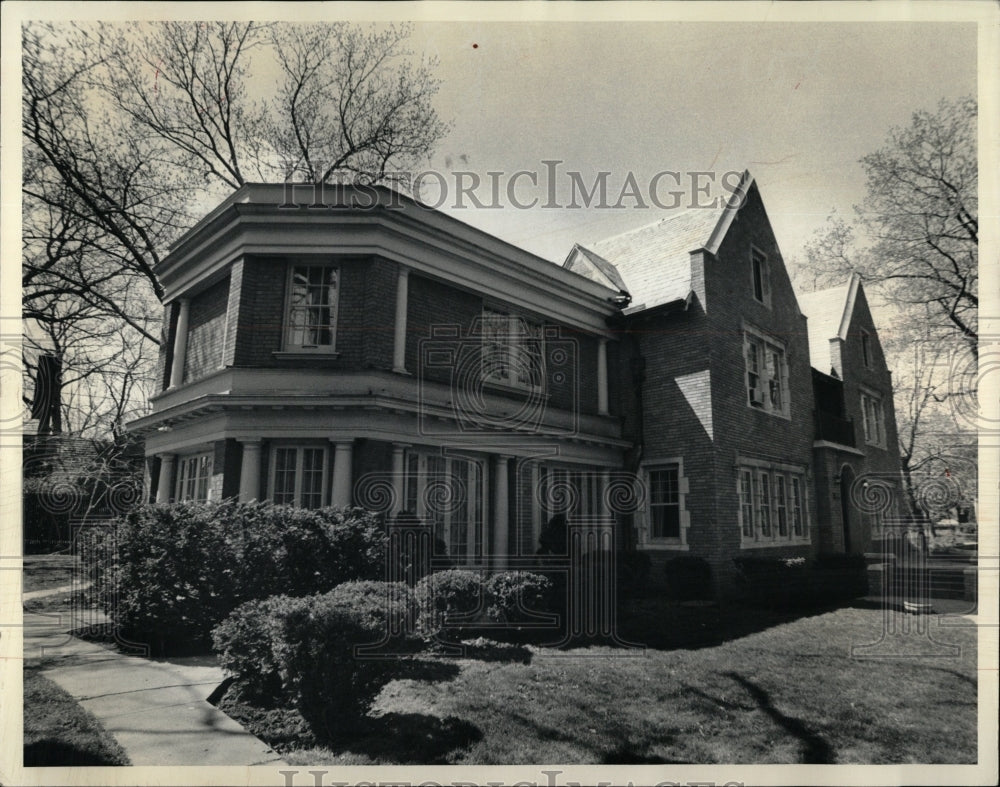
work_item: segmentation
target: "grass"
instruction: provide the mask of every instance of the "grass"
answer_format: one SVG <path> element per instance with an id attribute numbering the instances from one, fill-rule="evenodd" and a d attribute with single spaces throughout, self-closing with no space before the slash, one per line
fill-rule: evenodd
<path id="1" fill-rule="evenodd" d="M 28 592 L 51 589 L 72 584 L 73 560 L 72 556 L 52 555 L 50 556 L 28 556 L 24 557 L 23 591 Z"/>
<path id="2" fill-rule="evenodd" d="M 644 629 L 651 647 L 642 652 L 604 646 L 559 649 L 530 646 L 508 659 L 424 659 L 442 666 L 389 682 L 351 739 L 324 743 L 309 738 L 293 710 L 270 711 L 271 717 L 235 703 L 223 707 L 272 745 L 292 764 L 474 763 L 479 764 L 564 763 L 972 763 L 976 761 L 976 630 L 972 627 L 937 628 L 937 616 L 925 618 L 936 641 L 961 646 L 957 655 L 946 658 L 851 658 L 851 647 L 877 641 L 882 628 L 882 611 L 858 605 L 802 617 L 738 608 L 697 610 L 645 601 L 621 625 L 632 639 Z M 924 637 L 887 643 L 881 655 L 941 650 Z"/>
<path id="3" fill-rule="evenodd" d="M 130 765 L 128 758 L 119 745 L 101 726 L 96 719 L 56 684 L 41 674 L 38 667 L 26 664 L 24 671 L 24 766 L 105 766 Z"/>

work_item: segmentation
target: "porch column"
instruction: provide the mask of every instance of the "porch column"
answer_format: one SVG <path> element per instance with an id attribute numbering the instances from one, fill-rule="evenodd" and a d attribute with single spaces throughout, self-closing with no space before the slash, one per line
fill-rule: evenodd
<path id="1" fill-rule="evenodd" d="M 353 445 L 352 441 L 340 441 L 335 443 L 334 450 L 332 496 L 331 503 L 334 507 L 345 508 L 350 506 L 352 502 L 352 453 Z"/>
<path id="2" fill-rule="evenodd" d="M 182 383 L 185 363 L 190 303 L 189 299 L 180 299 L 179 304 L 179 312 L 174 339 L 173 358 L 170 377 L 170 388 L 177 387 Z"/>
<path id="3" fill-rule="evenodd" d="M 161 461 L 156 498 L 156 503 L 166 503 L 170 501 L 172 497 L 172 489 L 174 477 L 173 471 L 175 460 L 175 454 L 163 454 L 159 456 Z"/>
<path id="4" fill-rule="evenodd" d="M 609 411 L 608 404 L 608 380 L 607 357 L 607 338 L 601 338 L 598 345 L 597 372 L 598 400 L 598 411 L 600 415 L 608 415 Z"/>
<path id="5" fill-rule="evenodd" d="M 400 265 L 397 279 L 394 333 L 393 371 L 399 373 L 407 373 L 405 366 L 406 334 L 408 297 L 408 281 L 409 269 Z"/>
<path id="6" fill-rule="evenodd" d="M 508 533 L 509 529 L 508 480 L 508 463 L 509 457 L 504 455 L 497 455 L 494 459 L 495 470 L 494 477 L 494 537 L 493 544 L 494 564 L 497 569 L 506 569 L 509 549 Z"/>
<path id="7" fill-rule="evenodd" d="M 392 507 L 389 513 L 393 518 L 403 509 L 404 501 L 404 453 L 407 445 L 394 442 L 392 456 L 392 478 L 393 496 Z"/>
<path id="8" fill-rule="evenodd" d="M 261 440 L 241 441 L 242 449 L 242 456 L 239 491 L 239 502 L 245 502 L 260 499 Z"/>

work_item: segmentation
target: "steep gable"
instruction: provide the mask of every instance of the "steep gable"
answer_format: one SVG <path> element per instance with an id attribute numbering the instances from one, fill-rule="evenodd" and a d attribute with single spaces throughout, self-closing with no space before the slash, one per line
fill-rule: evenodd
<path id="1" fill-rule="evenodd" d="M 811 365 L 821 373 L 839 375 L 840 362 L 839 355 L 830 344 L 832 340 L 846 340 L 860 284 L 860 277 L 854 273 L 846 284 L 799 295 L 798 300 L 801 311 L 808 319 L 809 348 Z"/>
<path id="2" fill-rule="evenodd" d="M 574 244 L 562 267 L 606 286 L 627 292 L 627 286 L 615 266 L 599 255 L 579 244 Z"/>

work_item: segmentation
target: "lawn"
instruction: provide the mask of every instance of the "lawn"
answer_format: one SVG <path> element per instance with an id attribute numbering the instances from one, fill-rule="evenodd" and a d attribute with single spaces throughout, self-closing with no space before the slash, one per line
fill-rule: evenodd
<path id="1" fill-rule="evenodd" d="M 533 646 L 496 648 L 484 659 L 425 658 L 407 666 L 407 675 L 385 686 L 367 720 L 350 739 L 321 745 L 309 738 L 293 710 L 259 711 L 224 701 L 222 707 L 273 746 L 292 764 L 445 763 L 493 764 L 552 763 L 974 763 L 976 759 L 976 629 L 962 626 L 937 627 L 938 616 L 927 618 L 936 641 L 960 645 L 960 653 L 952 657 L 851 659 L 850 646 L 875 642 L 882 628 L 882 611 L 862 604 L 799 618 L 741 608 L 690 609 L 647 602 L 622 621 L 622 631 L 635 640 L 644 629 L 651 647 L 640 653 L 608 646 L 558 650 Z M 925 654 L 938 648 L 923 638 L 914 649 Z M 896 652 L 910 652 L 915 646 L 896 643 Z"/>
<path id="2" fill-rule="evenodd" d="M 24 563 L 23 582 L 23 592 L 29 592 L 50 589 L 71 584 L 73 580 L 72 574 L 74 563 L 74 557 L 66 555 L 48 555 L 44 556 L 26 556 L 22 559 Z"/>
<path id="3" fill-rule="evenodd" d="M 126 765 L 130 764 L 126 754 L 90 713 L 85 710 L 69 695 L 53 682 L 40 674 L 38 666 L 26 665 L 24 671 L 24 766 L 73 766 Z"/>

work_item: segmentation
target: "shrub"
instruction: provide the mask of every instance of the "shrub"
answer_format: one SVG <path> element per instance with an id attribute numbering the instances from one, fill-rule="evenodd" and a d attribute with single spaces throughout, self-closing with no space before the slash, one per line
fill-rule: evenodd
<path id="1" fill-rule="evenodd" d="M 381 577 L 386 538 L 374 516 L 360 509 L 312 511 L 262 503 L 225 503 L 182 503 L 138 507 L 117 520 L 112 540 L 91 549 L 98 567 L 113 581 L 99 583 L 107 589 L 99 600 L 122 637 L 152 645 L 158 651 L 185 645 L 201 647 L 209 643 L 211 630 L 242 602 L 280 594 L 299 596 L 326 591 L 345 581 Z"/>
<path id="2" fill-rule="evenodd" d="M 388 617 L 377 615 L 378 606 L 370 603 L 370 597 L 363 592 L 348 593 L 352 598 L 337 598 L 334 593 L 309 598 L 281 613 L 283 636 L 274 652 L 280 661 L 286 689 L 304 718 L 315 731 L 331 737 L 356 725 L 386 682 L 392 677 L 393 659 L 362 658 L 355 655 L 355 646 L 378 642 L 389 625 Z"/>
<path id="3" fill-rule="evenodd" d="M 234 687 L 239 698 L 266 705 L 281 697 L 281 663 L 276 651 L 280 652 L 284 634 L 283 617 L 298 605 L 308 603 L 310 599 L 295 599 L 282 595 L 248 602 L 239 606 L 212 631 L 213 648 L 223 669 L 235 678 Z"/>
<path id="4" fill-rule="evenodd" d="M 634 551 L 621 551 L 616 554 L 618 585 L 621 594 L 629 597 L 641 594 L 649 587 L 649 578 L 651 571 L 651 558 L 646 552 Z"/>
<path id="5" fill-rule="evenodd" d="M 765 605 L 770 607 L 787 608 L 802 606 L 810 602 L 808 574 L 809 570 L 806 559 L 802 557 L 788 558 L 752 556 L 741 556 L 733 559 L 736 565 L 744 599 L 750 604 Z"/>
<path id="6" fill-rule="evenodd" d="M 371 626 L 388 625 L 383 631 L 396 635 L 410 635 L 414 634 L 418 610 L 417 603 L 413 592 L 404 582 L 392 583 L 376 581 L 351 581 L 339 585 L 327 594 L 328 598 L 351 607 L 362 617 L 365 624 Z"/>
<path id="7" fill-rule="evenodd" d="M 551 605 L 553 584 L 547 577 L 529 572 L 509 571 L 496 574 L 490 577 L 485 586 L 488 616 L 495 621 L 514 623 L 526 622 L 533 619 L 529 612 L 543 612 Z"/>
<path id="8" fill-rule="evenodd" d="M 473 616 L 483 609 L 485 590 L 482 577 L 476 572 L 454 569 L 431 574 L 420 580 L 413 589 L 419 609 L 417 631 L 426 638 L 440 636 L 447 626 L 454 629 L 457 623 L 474 623 Z"/>
<path id="9" fill-rule="evenodd" d="M 819 603 L 848 600 L 866 595 L 868 591 L 867 562 L 863 554 L 829 553 L 822 553 L 816 556 L 812 578 L 811 596 Z"/>
<path id="10" fill-rule="evenodd" d="M 666 581 L 670 598 L 676 600 L 683 601 L 703 599 L 709 599 L 713 597 L 711 568 L 707 561 L 701 557 L 686 555 L 679 555 L 665 562 Z"/>

